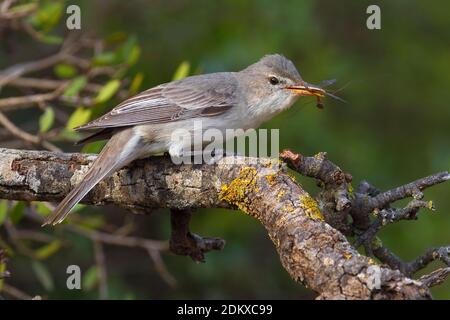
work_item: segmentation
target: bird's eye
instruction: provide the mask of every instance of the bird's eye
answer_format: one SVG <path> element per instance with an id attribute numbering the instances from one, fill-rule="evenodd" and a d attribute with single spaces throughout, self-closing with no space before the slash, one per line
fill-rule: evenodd
<path id="1" fill-rule="evenodd" d="M 279 79 L 273 76 L 269 78 L 269 82 L 273 85 L 275 85 L 279 84 Z"/>

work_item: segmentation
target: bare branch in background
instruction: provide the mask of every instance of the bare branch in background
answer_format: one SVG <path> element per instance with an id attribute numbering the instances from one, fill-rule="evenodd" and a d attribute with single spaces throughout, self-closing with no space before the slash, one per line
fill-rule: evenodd
<path id="1" fill-rule="evenodd" d="M 175 286 L 176 282 L 175 278 L 169 273 L 161 257 L 161 253 L 170 250 L 167 241 L 160 241 L 136 237 L 120 235 L 120 229 L 118 232 L 108 233 L 84 228 L 74 224 L 69 224 L 67 225 L 62 225 L 61 228 L 80 235 L 89 239 L 93 242 L 94 247 L 100 245 L 102 246 L 106 244 L 111 245 L 135 248 L 141 248 L 146 251 L 154 264 L 155 268 L 165 282 L 170 286 Z M 106 282 L 106 267 L 102 263 L 104 262 L 103 249 L 101 253 L 96 251 L 96 263 L 101 265 L 99 266 L 105 270 L 101 270 L 103 279 L 102 281 Z M 44 219 L 42 216 L 33 212 L 27 215 L 32 220 L 40 225 L 43 223 Z M 103 300 L 107 298 L 105 295 L 107 291 L 105 288 L 106 284 L 102 283 L 103 288 L 100 288 L 100 296 Z M 16 235 L 20 233 L 20 231 L 16 231 Z M 100 248 L 97 247 L 96 250 Z"/>
<path id="2" fill-rule="evenodd" d="M 40 138 L 40 137 L 32 135 L 24 131 L 18 127 L 13 123 L 0 111 L 0 124 L 4 127 L 14 136 L 26 142 L 34 145 L 41 146 L 48 150 L 53 151 L 61 151 L 60 149 L 51 143 Z"/>
<path id="3" fill-rule="evenodd" d="M 60 96 L 62 92 L 64 87 L 62 85 L 61 87 L 52 92 L 48 93 L 31 95 L 27 96 L 13 97 L 8 98 L 0 99 L 0 110 L 5 111 L 15 110 L 25 108 L 29 108 L 38 104 L 44 102 L 52 101 Z"/>
<path id="4" fill-rule="evenodd" d="M 62 48 L 59 52 L 55 54 L 42 59 L 23 63 L 11 66 L 4 70 L 0 72 L 0 93 L 3 86 L 23 75 L 26 74 L 39 71 L 53 66 L 58 63 L 64 61 L 68 54 L 73 54 L 80 49 L 79 42 L 75 41 L 72 37 L 68 37 L 65 42 Z"/>
<path id="5" fill-rule="evenodd" d="M 95 259 L 97 267 L 99 278 L 99 299 L 104 300 L 108 299 L 108 293 L 107 274 L 106 263 L 104 251 L 103 246 L 101 242 L 97 240 L 98 241 L 93 241 L 94 247 Z"/>

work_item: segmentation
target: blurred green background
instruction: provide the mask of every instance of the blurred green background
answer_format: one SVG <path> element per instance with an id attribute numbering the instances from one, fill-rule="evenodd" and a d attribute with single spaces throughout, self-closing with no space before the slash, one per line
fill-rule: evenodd
<path id="1" fill-rule="evenodd" d="M 142 50 L 140 60 L 132 69 L 145 73 L 144 88 L 170 81 L 177 66 L 183 61 L 190 61 L 193 72 L 203 73 L 239 70 L 269 53 L 281 53 L 293 61 L 306 81 L 314 83 L 333 78 L 339 79 L 335 87 L 347 86 L 338 94 L 349 102 L 345 104 L 326 99 L 324 110 L 316 109 L 314 99 L 302 98 L 288 111 L 266 124 L 266 128 L 280 128 L 281 148 L 289 148 L 307 155 L 326 150 L 331 160 L 353 174 L 355 186 L 363 178 L 384 190 L 432 173 L 450 169 L 450 2 L 446 1 L 293 1 L 188 1 L 87 0 L 79 2 L 82 14 L 82 30 L 104 37 L 119 30 L 136 35 Z M 106 249 L 110 298 L 235 298 L 298 299 L 313 298 L 315 294 L 292 281 L 282 267 L 274 248 L 260 224 L 242 213 L 222 210 L 198 210 L 193 219 L 192 230 L 202 235 L 222 237 L 228 241 L 224 251 L 208 253 L 205 264 L 196 264 L 186 257 L 164 255 L 168 268 L 178 281 L 176 288 L 169 287 L 154 270 L 144 251 L 112 247 Z M 412 259 L 431 247 L 450 243 L 450 185 L 444 183 L 425 192 L 426 198 L 436 201 L 437 213 L 421 212 L 417 222 L 403 222 L 387 227 L 380 235 L 384 244 L 405 260 Z M 92 263 L 92 248 L 88 242 L 76 238 L 71 250 L 64 250 L 47 261 L 56 279 L 55 289 L 45 294 L 52 298 L 97 298 L 97 291 L 68 291 L 65 287 L 65 264 L 75 264 L 88 268 Z M 169 234 L 169 216 L 165 210 L 160 210 L 151 215 L 136 217 L 140 235 L 165 240 Z M 35 294 L 43 294 L 43 289 L 30 273 L 27 263 L 16 258 L 11 268 L 21 275 L 13 281 L 19 286 Z M 367 30 L 366 25 L 366 7 L 377 3 L 381 8 L 382 30 Z M 107 211 L 110 219 L 121 220 L 126 213 L 115 209 L 88 208 L 85 213 Z M 435 298 L 450 299 L 450 281 L 432 290 Z M 310 192 L 315 190 L 312 181 L 304 178 L 300 181 Z M 81 150 L 66 145 L 66 151 Z"/>

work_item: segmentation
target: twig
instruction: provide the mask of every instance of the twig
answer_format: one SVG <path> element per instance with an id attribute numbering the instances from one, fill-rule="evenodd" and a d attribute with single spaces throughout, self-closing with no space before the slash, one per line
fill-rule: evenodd
<path id="1" fill-rule="evenodd" d="M 87 230 L 75 225 L 67 225 L 67 228 L 72 231 L 77 233 L 82 234 L 88 238 L 95 241 L 99 241 L 103 243 L 121 246 L 132 247 L 138 247 L 146 249 L 160 251 L 164 251 L 168 249 L 168 245 L 166 241 L 159 241 L 136 237 L 115 235 L 97 231 Z"/>
<path id="2" fill-rule="evenodd" d="M 1 2 L 0 13 L 0 20 L 14 20 L 21 19 L 28 16 L 37 10 L 37 6 L 32 7 L 30 6 L 27 10 L 15 11 L 17 12 L 12 11 L 8 11 L 8 10 L 15 1 L 16 0 L 4 0 L 2 4 Z"/>
<path id="3" fill-rule="evenodd" d="M 3 286 L 2 291 L 11 297 L 15 299 L 24 300 L 31 300 L 34 298 L 33 297 L 17 288 L 5 283 Z"/>
<path id="4" fill-rule="evenodd" d="M 177 282 L 175 278 L 168 270 L 165 264 L 162 259 L 159 251 L 153 250 L 146 248 L 147 252 L 151 258 L 154 264 L 156 270 L 163 280 L 172 288 L 176 286 Z"/>
<path id="5" fill-rule="evenodd" d="M 0 99 L 0 110 L 4 111 L 15 110 L 23 108 L 27 108 L 37 104 L 53 100 L 59 97 L 63 91 L 66 83 L 53 91 L 48 93 L 29 95 L 26 96 L 12 97 Z"/>
<path id="6" fill-rule="evenodd" d="M 418 280 L 421 282 L 426 286 L 430 288 L 431 287 L 442 284 L 450 274 L 450 267 L 445 267 L 447 268 L 441 268 L 434 271 L 429 274 L 423 276 Z"/>
<path id="7" fill-rule="evenodd" d="M 145 249 L 155 266 L 155 268 L 165 282 L 172 287 L 176 285 L 176 280 L 168 271 L 160 255 L 160 252 L 169 250 L 169 247 L 167 241 L 160 241 L 130 236 L 126 236 L 119 234 L 111 234 L 95 230 L 88 230 L 75 224 L 69 224 L 61 226 L 61 227 L 90 239 L 93 243 L 106 244 L 129 247 L 135 247 Z M 28 216 L 33 220 L 42 225 L 43 220 L 42 216 L 31 211 Z M 101 296 L 105 298 L 104 291 Z M 97 260 L 99 257 L 95 256 Z M 105 290 L 105 288 L 100 290 Z M 105 273 L 106 278 L 106 270 Z"/>
<path id="8" fill-rule="evenodd" d="M 72 54 L 77 51 L 80 47 L 81 42 L 77 42 L 71 37 L 67 37 L 61 48 L 59 52 L 55 54 L 36 61 L 26 62 L 14 65 L 0 72 L 1 79 L 0 80 L 0 90 L 6 84 L 10 81 L 28 73 L 34 72 L 45 69 L 58 63 L 64 60 L 68 54 Z"/>
<path id="9" fill-rule="evenodd" d="M 48 234 L 31 230 L 17 230 L 16 233 L 16 239 L 21 240 L 30 240 L 38 242 L 50 243 L 54 241 L 55 239 L 54 237 Z"/>
<path id="10" fill-rule="evenodd" d="M 168 246 L 167 242 L 128 236 L 117 235 L 91 230 L 86 230 L 76 225 L 66 225 L 67 229 L 82 235 L 90 239 L 95 243 L 96 242 L 120 246 L 133 247 L 139 247 L 143 249 L 148 253 L 154 264 L 156 269 L 163 279 L 172 287 L 176 284 L 175 278 L 169 273 L 162 260 L 159 252 L 168 250 Z"/>
<path id="11" fill-rule="evenodd" d="M 12 80 L 7 85 L 11 86 L 40 89 L 45 90 L 53 90 L 66 85 L 71 81 L 69 80 L 64 80 L 42 79 L 26 77 L 19 77 Z M 93 93 L 97 93 L 102 89 L 102 85 L 94 83 L 88 83 L 82 89 Z M 0 81 L 2 78 L 0 75 Z"/>
<path id="12" fill-rule="evenodd" d="M 450 267 L 450 257 L 449 259 L 450 251 L 450 246 L 445 246 L 447 247 L 442 247 L 430 249 L 424 254 L 420 256 L 413 261 L 408 263 L 408 270 L 409 274 L 413 274 L 418 271 L 426 267 L 430 263 L 436 260 L 440 260 L 448 267 Z"/>
<path id="13" fill-rule="evenodd" d="M 7 83 L 12 80 L 24 74 L 33 72 L 48 68 L 49 67 L 62 61 L 65 55 L 60 52 L 56 54 L 45 58 L 40 60 L 28 62 L 12 66 L 0 72 L 0 74 L 2 77 L 0 80 L 0 89 Z"/>
<path id="14" fill-rule="evenodd" d="M 14 2 L 16 2 L 16 0 L 4 0 L 0 5 L 0 13 L 3 14 L 5 13 Z"/>
<path id="15" fill-rule="evenodd" d="M 13 123 L 0 111 L 0 124 L 4 126 L 11 134 L 24 141 L 36 145 L 41 146 L 48 150 L 53 151 L 60 152 L 61 150 L 50 142 L 43 140 L 39 137 L 30 134 L 24 131 L 18 127 Z"/>
<path id="16" fill-rule="evenodd" d="M 374 214 L 378 217 L 358 238 L 355 242 L 354 245 L 357 249 L 361 244 L 365 244 L 366 251 L 370 249 L 371 243 L 373 239 L 377 233 L 382 227 L 392 223 L 397 222 L 401 220 L 413 220 L 417 218 L 417 214 L 420 208 L 427 208 L 434 211 L 433 203 L 415 199 L 410 201 L 406 207 L 400 209 L 390 208 L 384 209 L 380 211 L 375 208 Z"/>
<path id="17" fill-rule="evenodd" d="M 11 276 L 10 272 L 8 270 L 2 269 L 5 271 L 0 272 L 0 290 L 4 282 L 2 280 Z M 0 250 L 0 265 L 6 265 L 7 260 L 8 260 L 5 252 L 1 247 Z"/>
<path id="18" fill-rule="evenodd" d="M 3 225 L 11 242 L 19 253 L 26 256 L 34 259 L 35 257 L 35 253 L 22 242 L 18 235 L 18 231 L 12 223 L 6 220 Z"/>
<path id="19" fill-rule="evenodd" d="M 97 267 L 99 278 L 99 298 L 102 300 L 107 300 L 108 298 L 108 286 L 107 277 L 106 262 L 102 243 L 100 241 L 96 240 L 97 241 L 93 241 L 94 247 L 95 259 Z"/>
<path id="20" fill-rule="evenodd" d="M 450 179 L 450 175 L 447 171 L 442 172 L 425 177 L 404 185 L 381 193 L 370 199 L 367 210 L 370 212 L 376 208 L 382 209 L 387 205 L 394 202 L 405 198 L 412 197 L 419 199 L 422 197 L 421 191 L 427 188 L 446 181 Z"/>

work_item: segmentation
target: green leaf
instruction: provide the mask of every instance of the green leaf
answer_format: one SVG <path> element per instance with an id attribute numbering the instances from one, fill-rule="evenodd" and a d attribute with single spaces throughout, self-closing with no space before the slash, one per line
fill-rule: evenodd
<path id="1" fill-rule="evenodd" d="M 104 216 L 100 215 L 96 215 L 92 216 L 84 217 L 78 224 L 78 225 L 90 230 L 93 230 L 98 229 L 104 226 L 105 224 L 105 220 Z"/>
<path id="2" fill-rule="evenodd" d="M 110 34 L 104 39 L 105 41 L 106 42 L 110 44 L 112 43 L 125 41 L 126 37 L 127 39 L 127 35 L 125 32 L 121 31 L 117 31 Z"/>
<path id="3" fill-rule="evenodd" d="M 63 128 L 59 133 L 58 136 L 59 139 L 72 141 L 75 142 L 81 139 L 82 135 L 78 132 L 77 132 L 72 129 Z"/>
<path id="4" fill-rule="evenodd" d="M 92 109 L 89 109 L 81 107 L 78 107 L 71 115 L 68 120 L 66 127 L 68 129 L 72 129 L 76 127 L 80 126 L 88 122 L 91 116 Z"/>
<path id="5" fill-rule="evenodd" d="M 51 209 L 42 202 L 34 202 L 35 206 L 36 206 L 35 208 L 36 212 L 37 212 L 41 215 L 45 217 L 51 214 Z"/>
<path id="6" fill-rule="evenodd" d="M 25 213 L 26 204 L 22 201 L 17 201 L 11 210 L 9 215 L 12 223 L 15 224 L 17 224 L 23 217 Z"/>
<path id="7" fill-rule="evenodd" d="M 188 76 L 189 74 L 190 69 L 190 65 L 188 61 L 183 61 L 178 67 L 174 74 L 173 79 L 173 81 L 182 79 Z"/>
<path id="8" fill-rule="evenodd" d="M 39 29 L 44 32 L 50 31 L 60 20 L 62 16 L 64 7 L 64 3 L 61 1 L 56 1 L 43 1 L 40 5 L 38 10 L 35 14 L 31 16 L 30 20 L 33 26 Z"/>
<path id="9" fill-rule="evenodd" d="M 81 152 L 84 153 L 94 153 L 98 154 L 102 149 L 106 143 L 106 141 L 94 141 L 96 142 L 89 143 L 82 148 Z"/>
<path id="10" fill-rule="evenodd" d="M 77 73 L 77 69 L 73 66 L 69 64 L 65 63 L 59 63 L 61 64 L 57 64 L 54 68 L 54 71 L 55 75 L 62 79 L 66 79 L 74 77 Z"/>
<path id="11" fill-rule="evenodd" d="M 118 67 L 120 68 L 116 68 L 116 70 L 111 77 L 112 78 L 117 79 L 121 79 L 127 74 L 128 70 L 129 69 L 122 67 Z"/>
<path id="12" fill-rule="evenodd" d="M 134 95 L 135 94 L 138 92 L 142 84 L 144 77 L 143 73 L 140 72 L 136 74 L 131 83 L 129 90 L 130 94 Z"/>
<path id="13" fill-rule="evenodd" d="M 132 66 L 136 64 L 139 59 L 141 52 L 141 50 L 139 46 L 135 45 L 131 50 L 126 61 L 126 62 L 128 66 Z"/>
<path id="14" fill-rule="evenodd" d="M 107 52 L 103 52 L 99 54 L 98 54 L 93 58 L 92 63 L 96 66 L 102 66 L 115 64 L 116 58 L 116 54 L 113 52 L 109 52 L 108 50 Z"/>
<path id="15" fill-rule="evenodd" d="M 8 213 L 8 200 L 0 200 L 0 226 L 2 225 L 6 218 Z"/>
<path id="16" fill-rule="evenodd" d="M 108 51 L 98 54 L 94 57 L 92 61 L 94 65 L 101 66 L 107 65 L 126 64 L 130 66 L 134 65 L 138 60 L 140 56 L 141 50 L 137 42 L 137 38 L 134 36 L 129 36 L 126 40 L 113 51 Z M 116 42 L 120 41 L 124 38 L 124 34 L 118 34 L 117 38 L 112 37 L 110 42 Z"/>
<path id="17" fill-rule="evenodd" d="M 43 133 L 47 132 L 52 126 L 54 122 L 55 116 L 54 110 L 50 107 L 47 107 L 42 115 L 40 116 L 39 121 L 40 132 Z"/>
<path id="18" fill-rule="evenodd" d="M 35 254 L 36 259 L 41 260 L 47 259 L 49 257 L 56 253 L 62 246 L 62 242 L 59 240 L 55 240 L 50 243 L 43 246 L 42 246 L 34 252 Z"/>
<path id="19" fill-rule="evenodd" d="M 116 93 L 120 86 L 120 81 L 118 80 L 111 80 L 102 87 L 95 99 L 96 104 L 97 103 L 102 103 L 107 101 Z"/>
<path id="20" fill-rule="evenodd" d="M 85 208 L 86 206 L 86 205 L 79 203 L 77 204 L 76 204 L 74 208 L 70 211 L 73 213 L 78 212 Z"/>
<path id="21" fill-rule="evenodd" d="M 36 276 L 39 281 L 45 289 L 47 291 L 52 291 L 54 288 L 54 282 L 51 274 L 47 268 L 44 264 L 38 261 L 32 261 L 31 264 L 32 269 Z"/>
<path id="22" fill-rule="evenodd" d="M 77 95 L 86 85 L 87 84 L 87 80 L 85 76 L 78 76 L 72 80 L 66 88 L 63 94 L 64 96 L 68 97 Z"/>
<path id="23" fill-rule="evenodd" d="M 38 39 L 42 42 L 48 44 L 60 44 L 63 42 L 63 38 L 58 36 L 54 35 L 39 33 L 38 35 Z"/>
<path id="24" fill-rule="evenodd" d="M 119 63 L 128 63 L 128 62 L 131 58 L 131 56 L 136 54 L 136 52 L 133 53 L 133 48 L 137 46 L 137 40 L 136 36 L 132 35 L 127 38 L 125 42 L 116 49 L 116 56 L 117 60 L 114 62 Z"/>
<path id="25" fill-rule="evenodd" d="M 92 266 L 85 272 L 82 278 L 82 288 L 85 290 L 90 291 L 95 288 L 96 285 L 98 284 L 99 280 L 98 270 L 96 266 Z"/>

